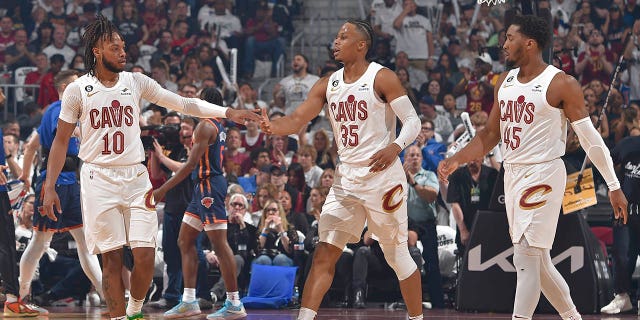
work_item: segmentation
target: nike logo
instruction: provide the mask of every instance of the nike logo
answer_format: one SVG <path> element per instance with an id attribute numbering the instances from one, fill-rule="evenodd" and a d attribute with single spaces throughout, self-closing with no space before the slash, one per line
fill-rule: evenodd
<path id="1" fill-rule="evenodd" d="M 95 92 L 91 92 L 87 94 L 87 97 L 91 97 L 99 92 L 100 91 L 93 91 Z"/>
<path id="2" fill-rule="evenodd" d="M 145 173 L 144 171 L 139 173 L 138 173 L 136 177 L 139 177 Z"/>
<path id="3" fill-rule="evenodd" d="M 528 172 L 530 173 L 525 174 L 524 178 L 526 179 L 527 178 L 533 174 L 533 172 Z"/>

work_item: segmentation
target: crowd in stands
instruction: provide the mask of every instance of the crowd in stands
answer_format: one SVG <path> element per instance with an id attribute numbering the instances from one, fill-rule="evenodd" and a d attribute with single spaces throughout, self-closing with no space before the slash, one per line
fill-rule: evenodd
<path id="1" fill-rule="evenodd" d="M 116 23 L 126 42 L 128 71 L 147 73 L 163 87 L 186 97 L 197 97 L 201 89 L 212 86 L 224 92 L 226 105 L 236 108 L 264 108 L 272 119 L 291 113 L 305 98 L 315 81 L 341 67 L 329 57 L 326 61 L 310 61 L 303 54 L 287 57 L 285 48 L 293 33 L 293 18 L 301 14 L 299 1 L 257 0 L 107 0 L 33 0 L 0 2 L 0 68 L 16 82 L 39 86 L 23 90 L 18 113 L 2 124 L 9 179 L 21 177 L 22 144 L 37 126 L 46 106 L 59 99 L 52 78 L 63 69 L 86 70 L 80 36 L 85 25 L 101 13 Z M 502 18 L 511 4 L 476 8 L 476 1 L 461 0 L 456 11 L 452 1 L 445 1 L 440 22 L 427 19 L 436 1 L 422 0 L 372 0 L 369 18 L 377 37 L 370 58 L 396 72 L 423 123 L 416 143 L 401 154 L 411 189 L 409 203 L 410 253 L 420 268 L 433 308 L 447 307 L 441 274 L 450 274 L 439 261 L 436 225 L 456 229 L 457 257 L 464 251 L 476 210 L 487 208 L 502 159 L 499 148 L 457 170 L 446 185 L 437 181 L 435 168 L 465 129 L 459 114 L 469 112 L 475 130 L 482 130 L 493 107 L 495 85 L 499 74 L 507 69 L 502 49 L 506 27 Z M 331 125 L 323 112 L 295 136 L 266 136 L 253 121 L 243 126 L 227 123 L 224 169 L 228 184 L 226 205 L 229 219 L 228 239 L 236 259 L 239 284 L 246 291 L 252 263 L 299 267 L 295 283 L 302 291 L 318 238 L 318 218 L 340 162 Z M 634 0 L 539 0 L 538 7 L 551 9 L 554 38 L 550 63 L 578 79 L 583 86 L 586 106 L 595 124 L 608 100 L 599 131 L 612 151 L 622 140 L 640 136 L 640 5 Z M 151 183 L 159 187 L 187 158 L 195 125 L 199 121 L 148 103 L 142 115 L 144 134 L 153 137 L 146 145 Z M 375 278 L 394 279 L 373 236 L 365 230 L 359 243 L 348 246 L 339 260 L 332 293 L 339 306 L 365 307 L 369 285 L 382 286 Z M 178 230 L 193 187 L 188 179 L 169 193 L 158 211 L 162 225 L 157 258 L 163 291 L 152 296 L 154 308 L 170 308 L 179 301 L 182 290 Z M 52 253 L 41 258 L 38 282 L 31 291 L 41 305 L 83 300 L 92 287 L 81 269 L 68 239 L 61 233 L 51 244 Z M 197 295 L 204 309 L 224 297 L 224 282 L 206 276 L 217 273 L 218 259 L 205 243 L 198 246 L 200 264 Z M 280 80 L 267 100 L 258 100 L 254 76 L 257 60 L 271 62 L 271 76 L 275 76 L 277 61 L 282 58 L 289 62 L 291 73 Z M 15 210 L 17 247 L 24 247 L 30 236 L 33 196 L 27 196 Z M 586 154 L 569 126 L 565 159 L 568 173 L 578 171 Z M 238 48 L 238 85 L 225 84 L 215 60 L 219 57 L 227 67 L 231 48 Z M 611 76 L 621 55 L 625 62 L 618 82 L 611 83 Z M 398 292 L 397 281 L 390 280 L 381 287 Z M 606 186 L 596 173 L 597 190 L 602 195 Z M 15 92 L 6 96 L 5 109 L 17 98 Z M 20 81 L 16 75 L 22 70 L 30 70 Z"/>

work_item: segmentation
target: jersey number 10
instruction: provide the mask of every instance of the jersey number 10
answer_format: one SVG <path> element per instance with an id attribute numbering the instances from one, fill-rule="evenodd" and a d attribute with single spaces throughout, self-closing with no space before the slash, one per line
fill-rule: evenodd
<path id="1" fill-rule="evenodd" d="M 102 155 L 111 155 L 112 151 L 116 154 L 120 154 L 124 152 L 124 133 L 120 131 L 113 132 L 113 137 L 110 144 L 109 133 L 106 133 L 102 138 L 103 142 L 103 146 Z"/>

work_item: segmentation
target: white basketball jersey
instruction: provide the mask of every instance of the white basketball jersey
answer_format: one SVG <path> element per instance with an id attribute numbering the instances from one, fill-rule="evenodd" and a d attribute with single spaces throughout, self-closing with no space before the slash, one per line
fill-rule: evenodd
<path id="1" fill-rule="evenodd" d="M 565 152 L 567 129 L 567 121 L 563 110 L 550 106 L 546 99 L 547 89 L 554 76 L 561 71 L 550 64 L 541 74 L 527 83 L 520 83 L 517 78 L 519 68 L 514 69 L 509 72 L 498 91 L 498 105 L 500 109 L 500 127 L 502 143 L 502 151 L 504 162 L 512 164 L 529 164 L 547 162 L 563 156 Z"/>
<path id="2" fill-rule="evenodd" d="M 79 78 L 65 89 L 60 119 L 70 123 L 80 122 L 81 138 L 79 156 L 83 161 L 103 166 L 126 166 L 143 162 L 145 157 L 143 147 L 140 137 L 141 132 L 139 122 L 141 97 L 143 96 L 143 86 L 148 87 L 148 77 L 141 74 L 126 72 L 120 72 L 118 82 L 112 87 L 108 88 L 104 86 L 94 77 L 87 74 Z"/>
<path id="3" fill-rule="evenodd" d="M 340 161 L 347 164 L 367 166 L 372 155 L 377 151 L 393 142 L 396 137 L 396 115 L 388 104 L 382 101 L 376 96 L 374 88 L 374 80 L 378 71 L 384 67 L 372 61 L 366 71 L 357 81 L 348 84 L 344 82 L 343 77 L 344 68 L 337 71 L 330 77 L 327 87 L 326 95 L 328 104 L 328 116 L 331 122 L 335 139 L 337 143 Z"/>

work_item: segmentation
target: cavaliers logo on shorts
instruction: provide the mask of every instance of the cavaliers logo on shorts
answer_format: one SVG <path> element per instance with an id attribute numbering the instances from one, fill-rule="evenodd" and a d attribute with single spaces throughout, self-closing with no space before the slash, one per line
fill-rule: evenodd
<path id="1" fill-rule="evenodd" d="M 552 191 L 552 187 L 548 185 L 535 185 L 537 186 L 530 187 L 524 190 L 522 193 L 519 203 L 520 208 L 524 210 L 531 210 L 539 208 L 545 205 L 547 201 L 545 200 L 533 202 L 528 201 L 537 194 L 541 197 L 546 194 Z"/>
<path id="2" fill-rule="evenodd" d="M 153 196 L 153 190 L 151 189 L 147 191 L 144 196 L 145 203 L 145 207 L 149 210 L 155 210 L 155 200 Z"/>
<path id="3" fill-rule="evenodd" d="M 201 204 L 208 209 L 213 205 L 214 201 L 214 199 L 210 197 L 203 197 L 201 201 Z"/>
<path id="4" fill-rule="evenodd" d="M 396 195 L 402 193 L 403 189 L 402 185 L 399 184 L 394 187 L 385 193 L 382 198 L 382 206 L 383 210 L 387 213 L 392 213 L 399 209 L 402 204 L 402 199 L 401 199 L 394 203 L 393 202 Z"/>

